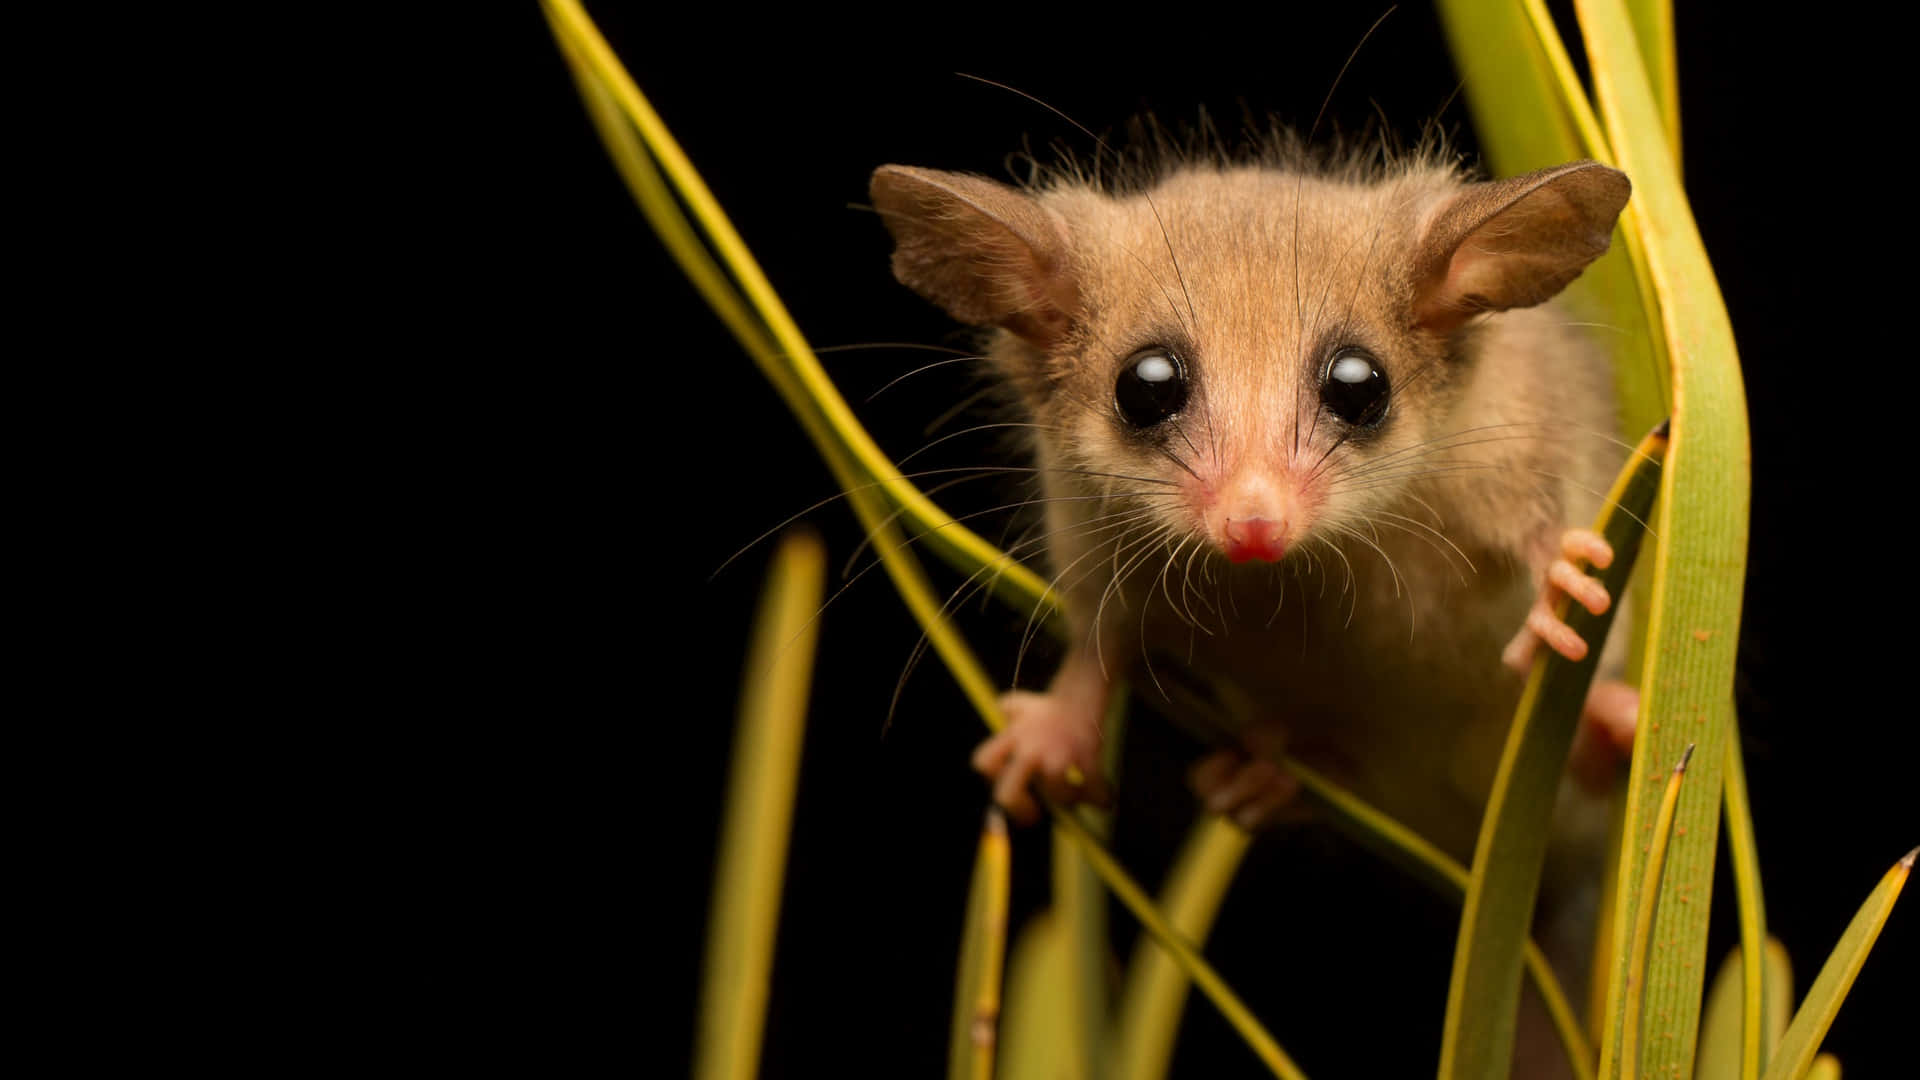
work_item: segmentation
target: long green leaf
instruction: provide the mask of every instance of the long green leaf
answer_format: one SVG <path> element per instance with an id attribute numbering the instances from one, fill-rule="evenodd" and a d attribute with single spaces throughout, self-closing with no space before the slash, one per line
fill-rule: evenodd
<path id="1" fill-rule="evenodd" d="M 1018 935 L 1008 962 L 998 1072 L 1000 1080 L 1057 1080 L 1083 1072 L 1084 1062 L 1077 1058 L 1076 1041 L 1059 1037 L 1077 1023 L 1072 982 L 1077 976 L 1071 957 L 1071 934 L 1056 910 L 1046 909 L 1027 919 Z"/>
<path id="2" fill-rule="evenodd" d="M 1053 910 L 1057 912 L 1066 974 L 1063 1005 L 1070 1021 L 1050 1033 L 1063 1047 L 1062 1060 L 1049 1080 L 1088 1080 L 1109 1075 L 1107 1028 L 1110 1010 L 1108 975 L 1111 963 L 1106 897 L 1094 867 L 1077 846 L 1056 831 L 1053 853 Z M 1102 726 L 1100 768 L 1117 786 L 1131 697 L 1123 683 L 1114 688 Z M 1103 843 L 1111 836 L 1111 813 L 1088 805 L 1077 810 L 1078 816 Z M 1170 914 L 1170 922 L 1184 933 L 1189 932 Z M 1141 943 L 1152 941 L 1151 935 L 1142 935 Z"/>
<path id="3" fill-rule="evenodd" d="M 1512 1060 L 1525 943 L 1538 890 L 1555 801 L 1588 688 L 1601 654 L 1595 647 L 1580 662 L 1570 662 L 1547 649 L 1541 649 L 1525 686 L 1496 775 L 1476 849 L 1458 935 L 1444 1030 L 1439 1074 L 1443 1079 L 1504 1077 Z M 1622 473 L 1594 525 L 1616 552 L 1613 563 L 1597 575 L 1612 596 L 1618 596 L 1630 573 L 1658 487 L 1666 441 L 1664 424 L 1644 439 Z M 1587 642 L 1604 641 L 1617 606 L 1597 616 L 1565 599 L 1558 612 Z"/>
<path id="4" fill-rule="evenodd" d="M 1797 1080 L 1806 1074 L 1832 1022 L 1880 932 L 1914 865 L 1919 848 L 1908 852 L 1885 875 L 1856 914 L 1822 968 L 1769 1063 L 1765 1080 Z"/>
<path id="5" fill-rule="evenodd" d="M 1119 870 L 1111 855 L 1095 842 L 1077 815 L 1055 812 L 1055 823 L 1059 830 L 1079 837 L 1080 846 L 1114 893 L 1141 922 L 1144 929 L 1179 962 L 1189 978 L 1205 993 L 1266 1065 L 1285 1080 L 1304 1080 L 1304 1073 L 1262 1027 L 1239 998 L 1203 959 L 1189 938 L 1177 931 L 1137 884 Z"/>
<path id="6" fill-rule="evenodd" d="M 761 1041 L 818 623 L 814 618 L 824 587 L 824 550 L 811 534 L 794 533 L 781 543 L 773 563 L 746 664 L 710 922 L 695 1074 L 701 1080 L 744 1080 L 756 1075 Z"/>
<path id="7" fill-rule="evenodd" d="M 1766 923 L 1758 860 L 1758 856 L 1736 716 L 1729 714 L 1736 724 L 1727 741 L 1724 813 L 1735 888 L 1742 956 L 1760 955 L 1766 936 Z M 1758 1080 L 1773 1042 L 1763 1037 L 1769 1028 L 1765 992 L 1765 965 L 1742 965 L 1741 1026 L 1738 1077 L 1742 1080 Z"/>
<path id="8" fill-rule="evenodd" d="M 1577 0 L 1599 110 L 1615 160 L 1635 183 L 1632 202 L 1671 360 L 1673 387 L 1673 440 L 1660 499 L 1640 715 L 1630 779 L 1614 919 L 1616 977 L 1610 982 L 1607 1033 L 1600 1046 L 1602 1076 L 1668 1076 L 1691 1067 L 1697 1034 L 1710 903 L 1747 546 L 1749 457 L 1744 391 L 1726 309 L 1691 215 L 1630 20 L 1620 0 Z M 1661 773 L 1689 742 L 1700 747 L 1693 774 L 1681 793 L 1663 889 L 1690 902 L 1661 905 L 1654 932 L 1658 944 L 1644 984 L 1646 1025 L 1640 1061 L 1621 1061 L 1618 1040 L 1627 1022 L 1624 933 L 1642 901 L 1643 834 L 1650 826 Z"/>
<path id="9" fill-rule="evenodd" d="M 1642 897 L 1629 947 L 1629 965 L 1624 990 L 1626 1020 L 1623 1027 L 1621 1060 L 1629 1062 L 1639 1060 L 1636 1051 L 1644 1013 L 1644 992 L 1647 961 L 1653 947 L 1653 921 L 1664 894 L 1662 873 L 1672 834 L 1674 816 L 1687 767 L 1694 748 L 1690 745 L 1673 769 L 1661 799 L 1648 845 L 1640 892 Z"/>
<path id="10" fill-rule="evenodd" d="M 1114 1035 L 1113 1063 L 1121 1080 L 1159 1080 L 1167 1072 L 1189 983 L 1174 961 L 1150 939 L 1142 937 L 1131 960 Z M 1171 925 L 1193 941 L 1204 941 L 1250 842 L 1248 833 L 1224 818 L 1209 814 L 1196 824 L 1170 870 L 1160 904 Z"/>
<path id="11" fill-rule="evenodd" d="M 1611 972 L 1613 936 L 1611 921 L 1614 914 L 1614 900 L 1620 888 L 1617 859 L 1604 858 L 1597 897 L 1599 903 L 1593 941 L 1589 947 L 1590 963 L 1587 991 L 1587 1035 L 1596 1044 L 1605 1032 L 1604 1017 Z M 1625 778 L 1617 778 L 1608 794 L 1608 819 L 1607 839 L 1601 850 L 1608 853 L 1617 851 L 1624 836 Z"/>
<path id="12" fill-rule="evenodd" d="M 852 474 L 852 484 L 843 478 L 844 489 L 875 490 L 889 511 L 899 510 L 915 535 L 963 571 L 990 570 L 989 587 L 1020 596 L 1043 596 L 1047 592 L 1033 572 L 955 521 L 902 476 L 853 415 L 737 232 L 691 163 L 576 0 L 543 0 L 543 7 L 570 57 L 590 72 L 632 125 L 700 226 L 701 231 L 778 348 L 754 358 L 805 422 L 808 413 L 819 419 L 808 431 L 829 461 Z"/>
<path id="13" fill-rule="evenodd" d="M 949 1080 L 992 1080 L 1000 1012 L 1002 965 L 1006 950 L 1011 857 L 1005 817 L 995 808 L 988 811 L 977 849 L 957 975 L 949 1051 Z"/>

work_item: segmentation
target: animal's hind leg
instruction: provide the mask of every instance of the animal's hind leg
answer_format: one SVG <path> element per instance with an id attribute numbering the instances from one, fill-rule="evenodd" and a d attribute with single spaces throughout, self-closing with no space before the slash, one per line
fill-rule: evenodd
<path id="1" fill-rule="evenodd" d="M 1190 772 L 1190 783 L 1208 811 L 1229 817 L 1243 828 L 1251 830 L 1293 819 L 1300 785 L 1298 779 L 1281 768 L 1270 757 L 1250 755 L 1239 748 L 1216 752 L 1202 759 Z"/>

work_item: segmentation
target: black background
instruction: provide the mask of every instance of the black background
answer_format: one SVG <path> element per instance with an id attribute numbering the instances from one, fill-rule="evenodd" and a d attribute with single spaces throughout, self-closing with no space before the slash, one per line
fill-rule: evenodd
<path id="1" fill-rule="evenodd" d="M 1881 873 L 1920 837 L 1907 788 L 1912 759 L 1883 748 L 1904 736 L 1911 571 L 1899 521 L 1910 442 L 1899 410 L 1911 399 L 1904 271 L 1880 262 L 1911 259 L 1905 195 L 1888 179 L 1892 155 L 1911 140 L 1860 50 L 1869 29 L 1735 22 L 1680 5 L 1685 178 L 1742 350 L 1752 408 L 1754 514 L 1739 689 L 1771 928 L 1789 946 L 1801 990 Z M 583 772 L 612 789 L 587 802 L 608 849 L 561 844 L 555 865 L 561 878 L 637 897 L 643 915 L 591 966 L 645 988 L 652 1053 L 664 1053 L 672 1074 L 689 1047 L 731 715 L 753 597 L 771 546 L 762 542 L 709 582 L 717 566 L 835 486 L 771 390 L 682 282 L 615 177 L 530 4 L 512 66 L 525 80 L 483 151 L 497 192 L 485 267 L 539 329 L 530 398 L 550 479 L 526 513 L 551 520 L 557 589 L 593 584 L 582 604 L 609 635 L 583 647 L 575 670 L 590 679 L 613 671 L 614 703 L 576 750 Z M 968 71 L 1037 96 L 1095 131 L 1117 136 L 1128 116 L 1150 111 L 1173 125 L 1206 106 L 1220 128 L 1237 130 L 1243 109 L 1305 128 L 1379 8 L 1259 14 L 1088 8 L 1072 20 L 974 8 L 771 16 L 716 7 L 696 18 L 607 3 L 592 6 L 616 49 L 709 183 L 815 346 L 866 342 L 963 343 L 942 315 L 895 283 L 883 228 L 861 205 L 873 166 L 892 161 L 1005 176 L 1008 152 L 1056 141 L 1090 154 L 1091 141 L 1048 111 L 1014 94 L 954 76 Z M 906 677 L 897 709 L 890 702 L 918 635 L 879 573 L 860 578 L 828 606 L 792 845 L 764 1061 L 766 1075 L 936 1075 L 943 1069 L 956 940 L 984 789 L 965 765 L 982 730 L 930 658 Z M 1228 902 L 1209 954 L 1312 1076 L 1417 1075 L 1433 1068 L 1454 931 L 1454 913 L 1365 856 L 1317 834 L 1263 836 Z M 1360 132 L 1378 114 L 1407 139 L 1430 119 L 1471 149 L 1464 105 L 1433 14 L 1408 4 L 1387 19 L 1352 61 L 1322 127 Z M 1911 1054 L 1895 1048 L 1914 999 L 1915 915 L 1898 909 L 1826 1043 L 1855 1076 L 1891 1075 Z M 926 424 L 980 385 L 957 364 L 909 380 L 870 404 L 860 402 L 895 376 L 938 356 L 886 350 L 829 354 L 826 366 L 881 442 L 896 458 L 918 447 Z M 1125 863 L 1150 884 L 1192 814 L 1178 777 L 1193 750 L 1155 724 L 1136 724 L 1117 844 Z M 1189 1008 L 1176 1075 L 1259 1076 L 1258 1066 L 1202 1000 Z M 1041 829 L 1016 835 L 1016 913 L 1043 903 L 1046 837 Z M 1005 678 L 1022 622 L 991 608 L 967 617 L 971 637 Z M 850 514 L 836 505 L 807 515 L 838 567 L 860 540 Z M 990 439 L 956 439 L 929 465 L 978 464 L 1003 453 Z M 1716 966 L 1732 941 L 1731 892 L 1723 870 L 1710 958 Z M 1006 488 L 951 500 L 961 508 L 1021 498 Z M 567 875 L 559 862 L 600 859 L 615 869 Z"/>

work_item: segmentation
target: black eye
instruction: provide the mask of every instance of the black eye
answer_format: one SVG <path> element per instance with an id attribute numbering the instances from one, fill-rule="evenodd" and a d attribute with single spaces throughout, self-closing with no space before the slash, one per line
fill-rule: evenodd
<path id="1" fill-rule="evenodd" d="M 1115 389 L 1115 404 L 1127 423 L 1138 428 L 1150 427 L 1176 414 L 1185 405 L 1188 395 L 1187 375 L 1182 364 L 1174 354 L 1164 348 L 1150 347 L 1131 356 L 1118 377 Z"/>
<path id="2" fill-rule="evenodd" d="M 1385 418 L 1389 397 L 1388 379 L 1378 362 L 1365 350 L 1355 347 L 1346 347 L 1337 351 L 1328 367 L 1320 392 L 1322 402 L 1333 415 L 1350 424 L 1365 428 L 1375 427 Z"/>

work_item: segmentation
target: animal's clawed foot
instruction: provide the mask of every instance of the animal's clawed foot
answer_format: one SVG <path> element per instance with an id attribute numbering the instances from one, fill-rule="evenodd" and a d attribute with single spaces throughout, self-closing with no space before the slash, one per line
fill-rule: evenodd
<path id="1" fill-rule="evenodd" d="M 994 800 L 1017 821 L 1027 825 L 1038 819 L 1040 811 L 1031 789 L 1034 784 L 1047 799 L 1063 805 L 1083 801 L 1105 804 L 1110 796 L 1098 760 L 1101 741 L 1096 710 L 1064 693 L 1039 694 L 1015 691 L 1002 696 L 1000 705 L 1009 722 L 1006 728 L 981 744 L 972 757 L 973 767 L 992 782 Z"/>
<path id="2" fill-rule="evenodd" d="M 1574 560 L 1583 560 L 1599 570 L 1611 565 L 1615 553 L 1601 536 L 1587 529 L 1569 529 L 1560 538 L 1560 554 L 1548 565 L 1540 592 L 1522 628 L 1505 649 L 1502 658 L 1506 666 L 1523 673 L 1531 668 L 1537 645 L 1542 642 L 1566 659 L 1576 662 L 1585 658 L 1590 645 L 1555 612 L 1562 600 L 1569 597 L 1593 615 L 1603 614 L 1613 601 L 1604 585 L 1579 569 Z"/>
<path id="3" fill-rule="evenodd" d="M 1230 818 L 1243 828 L 1251 830 L 1274 824 L 1282 819 L 1285 811 L 1295 802 L 1300 786 L 1298 779 L 1265 757 L 1255 757 L 1237 749 L 1219 751 L 1204 758 L 1194 766 L 1189 777 L 1191 785 L 1207 810 Z"/>

